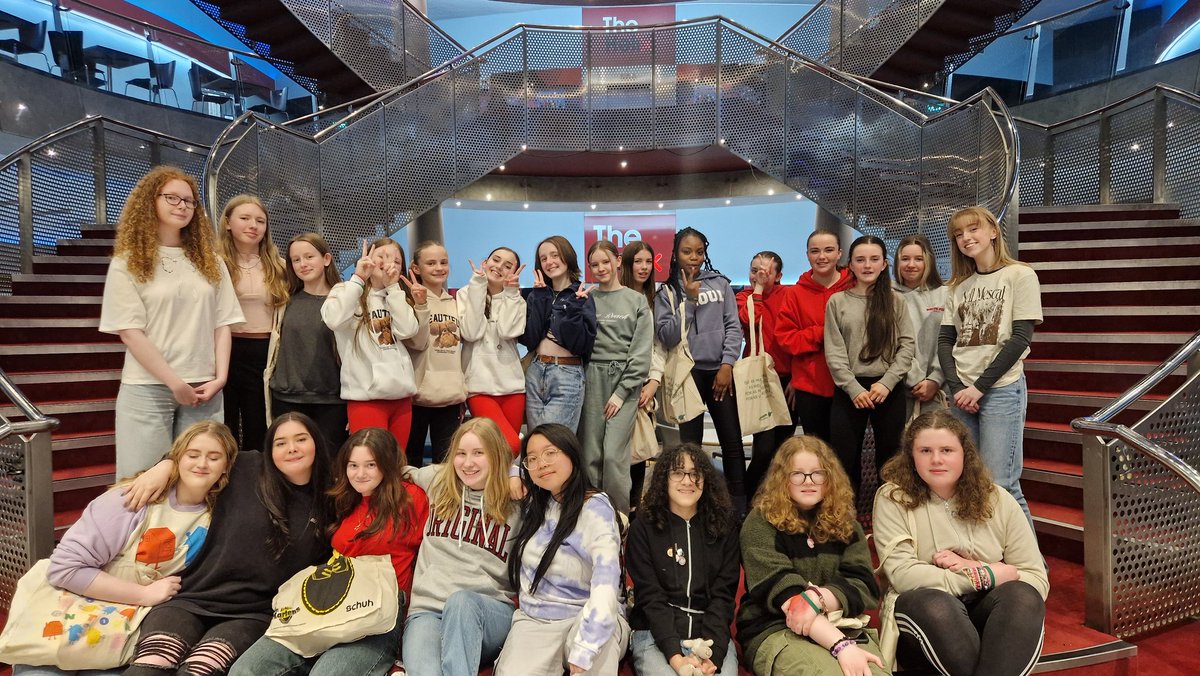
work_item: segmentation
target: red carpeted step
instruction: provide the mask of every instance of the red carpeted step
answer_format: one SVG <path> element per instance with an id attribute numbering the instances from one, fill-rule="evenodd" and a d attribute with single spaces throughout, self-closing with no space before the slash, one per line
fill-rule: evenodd
<path id="1" fill-rule="evenodd" d="M 54 275 L 39 273 L 35 274 L 12 274 L 12 287 L 14 295 L 33 296 L 56 296 L 61 295 L 102 296 L 105 279 L 105 275 L 63 274 Z"/>
<path id="2" fill-rule="evenodd" d="M 1105 260 L 1151 259 L 1200 256 L 1200 236 L 1147 239 L 1102 240 L 1091 242 L 1051 241 L 1030 243 L 1020 248 L 1019 256 L 1022 261 L 1030 263 L 1035 262 L 1071 260 L 1080 261 L 1094 261 L 1097 266 L 1103 265 Z"/>
<path id="3" fill-rule="evenodd" d="M 1027 418 L 1023 438 L 1023 453 L 1025 458 L 1035 458 L 1072 464 L 1082 464 L 1082 436 L 1071 428 L 1069 423 L 1032 420 Z M 1038 410 L 1031 407 L 1031 412 Z"/>
<path id="4" fill-rule="evenodd" d="M 121 341 L 117 335 L 98 332 L 99 317 L 83 317 L 81 318 L 16 318 L 0 319 L 0 344 L 5 345 L 24 343 L 112 343 Z"/>
<path id="5" fill-rule="evenodd" d="M 93 239 L 61 240 L 56 245 L 56 254 L 64 256 L 112 256 L 114 240 L 106 238 L 95 238 Z"/>
<path id="6" fill-rule="evenodd" d="M 1024 367 L 1029 389 L 1079 390 L 1083 391 L 1126 390 L 1158 366 L 1160 362 L 1125 361 L 1088 362 L 1084 361 L 1031 358 L 1025 361 Z M 1182 366 L 1151 390 L 1155 394 L 1168 394 L 1183 383 L 1187 369 Z"/>
<path id="7" fill-rule="evenodd" d="M 1036 344 L 1038 332 L 1104 332 L 1120 327 L 1130 327 L 1140 331 L 1173 332 L 1180 333 L 1193 332 L 1200 327 L 1200 305 L 1193 304 L 1173 306 L 1167 309 L 1161 307 L 1139 305 L 1127 306 L 1073 307 L 1043 307 L 1043 322 L 1035 331 L 1034 341 Z"/>
<path id="8" fill-rule="evenodd" d="M 1101 266 L 1091 261 L 1060 261 L 1031 263 L 1041 284 L 1061 284 L 1095 282 L 1164 281 L 1189 280 L 1200 279 L 1200 257 L 1155 258 L 1152 263 L 1141 259 L 1117 261 L 1106 261 Z"/>
<path id="9" fill-rule="evenodd" d="M 106 275 L 110 260 L 109 255 L 93 256 L 68 256 L 48 255 L 46 256 L 34 256 L 32 273 L 37 274 L 77 274 L 100 275 Z"/>
<path id="10" fill-rule="evenodd" d="M 61 400 L 65 391 L 69 391 L 72 397 L 87 398 L 115 398 L 120 384 L 121 369 L 116 369 L 102 370 L 48 371 L 30 372 L 9 374 L 14 383 L 34 402 Z"/>
<path id="11" fill-rule="evenodd" d="M 100 317 L 101 297 L 91 297 L 63 296 L 57 297 L 0 296 L 0 318 L 59 318 Z"/>
<path id="12" fill-rule="evenodd" d="M 1019 210 L 1019 222 L 1021 226 L 1043 223 L 1066 223 L 1110 220 L 1179 219 L 1181 207 L 1177 204 L 1155 203 L 1134 203 L 1130 204 L 1049 206 L 1021 206 Z"/>
<path id="13" fill-rule="evenodd" d="M 115 404 L 115 399 L 97 399 L 42 403 L 37 406 L 44 415 L 56 418 L 60 421 L 60 426 L 56 432 L 64 434 L 77 433 L 95 433 L 99 430 L 112 430 Z M 13 406 L 0 407 L 0 414 L 10 419 L 22 419 L 19 411 Z"/>
<path id="14" fill-rule="evenodd" d="M 1195 236 L 1200 234 L 1200 219 L 1183 219 L 1167 220 L 1146 220 L 1087 221 L 1072 223 L 1021 224 L 1018 242 L 1022 248 L 1034 242 L 1057 241 L 1084 241 L 1091 242 L 1109 239 L 1179 237 Z"/>
<path id="15" fill-rule="evenodd" d="M 1038 421 L 1068 424 L 1075 418 L 1089 416 L 1106 406 L 1118 397 L 1118 393 L 1095 393 L 1060 390 L 1030 389 L 1028 393 L 1028 405 Z M 1134 403 L 1117 417 L 1115 421 L 1122 424 L 1132 424 L 1159 405 L 1166 398 L 1161 395 L 1150 395 Z"/>
<path id="16" fill-rule="evenodd" d="M 1124 359 L 1136 354 L 1139 359 L 1163 361 L 1191 338 L 1191 333 L 1147 333 L 1125 332 L 1099 333 L 1039 331 L 1035 333 L 1031 353 L 1042 359 L 1063 359 L 1089 361 L 1103 361 Z"/>
<path id="17" fill-rule="evenodd" d="M 91 369 L 118 369 L 123 366 L 125 349 L 123 343 L 107 343 L 52 344 L 42 343 L 30 343 L 15 345 L 0 345 L 0 369 L 13 372 L 43 371 L 61 369 L 78 370 Z"/>
<path id="18" fill-rule="evenodd" d="M 1043 307 L 1073 307 L 1115 305 L 1119 306 L 1134 305 L 1157 306 L 1190 305 L 1200 298 L 1200 280 L 1174 280 L 1170 281 L 1134 282 L 1101 282 L 1066 284 L 1041 284 L 1041 300 Z"/>

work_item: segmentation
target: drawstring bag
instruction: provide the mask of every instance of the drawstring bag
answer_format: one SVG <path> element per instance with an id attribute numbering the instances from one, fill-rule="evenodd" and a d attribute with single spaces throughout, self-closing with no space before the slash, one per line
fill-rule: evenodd
<path id="1" fill-rule="evenodd" d="M 772 357 L 765 351 L 761 327 L 757 326 L 752 295 L 746 298 L 749 323 L 749 355 L 738 360 L 733 367 L 733 382 L 741 433 L 744 437 L 791 423 L 791 416 Z"/>
<path id="2" fill-rule="evenodd" d="M 369 555 L 347 557 L 335 552 L 327 563 L 303 569 L 281 585 L 272 602 L 272 618 L 265 635 L 302 657 L 312 657 L 340 644 L 353 642 L 365 637 L 386 633 L 394 628 L 400 613 L 399 590 L 395 570 L 388 555 Z"/>
<path id="3" fill-rule="evenodd" d="M 656 436 L 655 410 L 657 406 L 652 398 L 646 408 L 638 408 L 635 413 L 635 419 L 630 446 L 631 452 L 631 463 L 635 464 L 643 462 L 658 456 L 662 450 Z"/>
<path id="4" fill-rule="evenodd" d="M 682 300 L 677 306 L 680 316 L 680 341 L 668 351 L 665 363 L 661 390 L 664 417 L 671 423 L 678 424 L 688 422 L 703 414 L 707 408 L 692 377 L 692 370 L 695 365 L 688 343 L 687 325 L 685 304 Z M 674 293 L 668 285 L 664 287 L 674 307 Z"/>

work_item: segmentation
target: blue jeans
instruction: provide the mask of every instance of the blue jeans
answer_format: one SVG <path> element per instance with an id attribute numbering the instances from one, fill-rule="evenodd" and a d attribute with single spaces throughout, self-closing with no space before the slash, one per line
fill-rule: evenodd
<path id="1" fill-rule="evenodd" d="M 129 477 L 154 465 L 167 453 L 177 435 L 194 423 L 210 419 L 220 422 L 224 421 L 223 393 L 219 392 L 207 402 L 194 407 L 180 405 L 166 385 L 151 384 L 135 385 L 121 383 L 115 405 L 116 477 Z"/>
<path id="2" fill-rule="evenodd" d="M 490 666 L 499 654 L 508 633 L 514 609 L 511 605 L 469 590 L 461 590 L 452 594 L 447 600 L 441 613 L 430 611 L 412 612 L 406 620 L 403 641 L 402 657 L 408 676 L 476 676 L 482 664 Z"/>
<path id="3" fill-rule="evenodd" d="M 390 670 L 395 660 L 403 624 L 399 619 L 396 626 L 387 633 L 366 637 L 357 641 L 338 645 L 312 658 L 306 658 L 264 635 L 240 655 L 229 671 L 229 676 L 290 676 L 294 674 L 306 674 L 336 676 L 351 674 L 367 676 L 382 676 Z"/>
<path id="4" fill-rule="evenodd" d="M 51 666 L 36 666 L 12 665 L 12 672 L 14 676 L 119 676 L 124 669 L 120 668 L 113 670 L 86 670 L 72 671 L 64 670 Z"/>
<path id="5" fill-rule="evenodd" d="M 630 643 L 634 662 L 634 669 L 638 676 L 676 676 L 676 672 L 670 665 L 667 658 L 658 648 L 651 631 L 647 630 L 634 630 L 632 634 Z M 738 676 L 738 664 L 736 647 L 731 639 L 723 662 L 719 667 L 719 673 L 725 676 Z M 685 656 L 689 655 L 691 651 L 681 646 L 680 653 Z"/>
<path id="6" fill-rule="evenodd" d="M 967 426 L 975 439 L 984 462 L 991 473 L 994 482 L 1004 488 L 1016 499 L 1032 525 L 1032 520 L 1019 483 L 1023 468 L 1023 433 L 1027 404 L 1027 390 L 1025 378 L 1023 374 L 1018 381 L 1005 386 L 990 389 L 979 402 L 979 412 L 974 414 L 966 412 L 954 405 L 949 406 L 953 414 Z"/>
<path id="7" fill-rule="evenodd" d="M 526 426 L 529 431 L 542 423 L 559 423 L 577 431 L 583 401 L 585 384 L 584 367 L 580 365 L 561 365 L 544 363 L 534 358 L 526 373 Z"/>

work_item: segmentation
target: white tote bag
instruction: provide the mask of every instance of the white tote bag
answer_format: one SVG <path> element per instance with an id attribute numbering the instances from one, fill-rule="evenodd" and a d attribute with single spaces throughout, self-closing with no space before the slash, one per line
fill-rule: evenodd
<path id="1" fill-rule="evenodd" d="M 764 350 L 762 333 L 755 316 L 753 295 L 746 298 L 750 332 L 749 341 L 749 355 L 738 360 L 733 366 L 733 378 L 734 390 L 742 436 L 750 435 L 791 423 L 791 415 L 785 399 L 779 377 L 774 367 L 773 358 Z"/>
<path id="2" fill-rule="evenodd" d="M 677 307 L 680 314 L 680 341 L 668 351 L 665 363 L 661 392 L 665 419 L 674 424 L 680 424 L 694 419 L 705 412 L 706 407 L 692 376 L 692 370 L 695 364 L 688 345 L 686 311 L 684 302 L 680 302 Z M 663 291 L 667 293 L 674 307 L 674 294 L 669 286 L 664 286 Z"/>

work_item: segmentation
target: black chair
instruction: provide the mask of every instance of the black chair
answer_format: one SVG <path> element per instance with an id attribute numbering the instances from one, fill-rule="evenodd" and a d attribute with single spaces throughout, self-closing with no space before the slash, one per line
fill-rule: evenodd
<path id="1" fill-rule="evenodd" d="M 285 114 L 287 105 L 287 87 L 276 90 L 270 90 L 269 99 L 263 102 L 249 107 L 249 110 L 265 115 L 269 117 L 276 114 Z"/>
<path id="2" fill-rule="evenodd" d="M 193 63 L 189 71 L 189 82 L 193 101 L 192 108 L 194 112 L 198 103 L 214 103 L 221 107 L 223 115 L 223 106 L 230 103 L 234 99 L 228 95 L 213 93 L 205 90 L 205 84 L 214 80 L 199 64 Z"/>
<path id="3" fill-rule="evenodd" d="M 162 91 L 170 91 L 175 99 L 175 106 L 179 107 L 178 97 L 173 88 L 176 66 L 176 62 L 172 60 L 164 63 L 149 63 L 149 78 L 134 78 L 127 81 L 125 89 L 126 94 L 130 86 L 147 90 L 150 100 L 158 102 Z"/>
<path id="4" fill-rule="evenodd" d="M 62 78 L 95 87 L 103 87 L 106 83 L 95 64 L 89 64 L 83 55 L 83 32 L 78 30 L 70 31 L 49 31 L 49 38 L 55 65 L 59 70 Z"/>
<path id="5" fill-rule="evenodd" d="M 45 46 L 47 31 L 47 21 L 36 23 L 30 22 L 19 25 L 17 38 L 0 40 L 0 51 L 10 53 L 19 64 L 19 57 L 23 54 L 39 54 L 45 62 L 48 73 L 51 69 L 49 60 L 43 52 Z"/>

